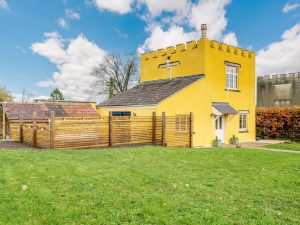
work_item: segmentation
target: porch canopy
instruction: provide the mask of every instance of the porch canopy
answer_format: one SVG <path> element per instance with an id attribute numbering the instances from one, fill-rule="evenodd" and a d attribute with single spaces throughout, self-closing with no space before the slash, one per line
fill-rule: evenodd
<path id="1" fill-rule="evenodd" d="M 212 112 L 213 110 L 213 115 L 218 116 L 227 115 L 231 114 L 234 115 L 238 114 L 238 111 L 233 108 L 229 103 L 225 102 L 213 102 L 212 105 L 213 107 Z"/>

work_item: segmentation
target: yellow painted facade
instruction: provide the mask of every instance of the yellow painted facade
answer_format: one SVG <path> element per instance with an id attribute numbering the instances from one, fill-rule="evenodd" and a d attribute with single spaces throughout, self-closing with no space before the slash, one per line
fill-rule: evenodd
<path id="1" fill-rule="evenodd" d="M 213 109 L 212 102 L 228 102 L 235 110 L 240 111 L 247 112 L 246 123 L 247 129 L 241 132 L 239 128 L 239 114 L 233 115 L 224 115 L 224 143 L 229 144 L 231 136 L 235 135 L 241 142 L 246 141 L 254 141 L 256 137 L 255 124 L 255 53 L 235 47 L 203 38 L 198 41 L 193 41 L 153 52 L 148 53 L 141 55 L 140 61 L 141 70 L 140 81 L 142 82 L 180 77 L 203 74 L 204 78 L 200 79 L 192 84 L 154 106 L 132 107 L 102 107 L 97 109 L 101 116 L 107 116 L 110 111 L 130 111 L 138 116 L 151 116 L 153 111 L 159 114 L 165 111 L 167 115 L 187 114 L 192 111 L 194 118 L 193 129 L 194 127 L 193 142 L 193 147 L 207 146 L 211 146 L 213 140 L 216 136 L 215 123 L 216 116 L 212 114 Z M 226 63 L 231 63 L 238 66 L 238 89 L 234 91 L 226 90 Z M 169 67 L 166 66 L 166 59 L 170 61 Z"/>

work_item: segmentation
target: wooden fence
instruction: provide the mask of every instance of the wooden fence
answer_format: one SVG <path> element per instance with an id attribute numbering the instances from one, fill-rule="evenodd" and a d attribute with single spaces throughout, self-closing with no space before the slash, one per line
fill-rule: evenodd
<path id="1" fill-rule="evenodd" d="M 192 114 L 186 115 L 166 116 L 165 112 L 158 116 L 154 112 L 152 116 L 113 116 L 98 118 L 69 118 L 55 117 L 52 112 L 49 121 L 37 121 L 34 114 L 32 121 L 24 121 L 21 119 L 17 121 L 10 121 L 10 138 L 16 140 L 29 144 L 34 147 L 58 149 L 59 148 L 85 148 L 130 145 L 149 145 L 147 144 L 180 147 L 192 147 L 192 135 L 193 131 L 192 126 L 193 119 Z"/>
<path id="2" fill-rule="evenodd" d="M 50 130 L 49 123 L 47 120 L 41 121 L 36 121 L 30 120 L 32 121 L 12 120 L 14 121 L 10 121 L 9 128 L 10 137 L 12 140 L 16 140 L 20 142 L 28 144 L 34 147 L 45 148 L 50 148 Z"/>

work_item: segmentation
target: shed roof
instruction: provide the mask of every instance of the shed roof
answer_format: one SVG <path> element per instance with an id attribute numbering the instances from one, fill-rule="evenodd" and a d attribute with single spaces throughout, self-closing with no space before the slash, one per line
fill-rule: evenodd
<path id="1" fill-rule="evenodd" d="M 36 120 L 46 120 L 50 118 L 51 111 L 54 111 L 56 117 L 100 117 L 96 111 L 90 104 L 86 103 L 72 103 L 50 102 L 44 102 L 42 103 L 2 103 L 3 109 L 7 116 L 11 120 L 16 120 L 20 119 L 20 114 L 23 113 L 23 120 L 31 120 L 33 117 L 33 112 L 36 112 Z"/>
<path id="2" fill-rule="evenodd" d="M 177 78 L 161 80 L 151 81 L 145 82 L 140 84 L 135 87 L 112 98 L 97 105 L 98 107 L 105 106 L 136 106 L 151 105 L 155 105 L 179 91 L 195 82 L 200 79 L 204 77 L 204 75 L 194 75 L 190 76 L 178 77 Z"/>

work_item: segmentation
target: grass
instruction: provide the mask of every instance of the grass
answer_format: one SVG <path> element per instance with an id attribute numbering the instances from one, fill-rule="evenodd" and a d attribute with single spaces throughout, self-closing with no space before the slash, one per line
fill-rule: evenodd
<path id="1" fill-rule="evenodd" d="M 266 148 L 279 149 L 289 150 L 300 151 L 300 143 L 293 143 L 285 142 L 287 143 L 273 144 L 265 146 Z"/>
<path id="2" fill-rule="evenodd" d="M 300 155 L 285 153 L 239 149 L 169 149 L 157 147 L 140 147 L 138 148 L 129 148 L 76 151 L 41 151 L 19 150 L 0 150 L 0 224 L 181 224 L 299 224 L 300 218 L 299 210 L 300 204 Z"/>

